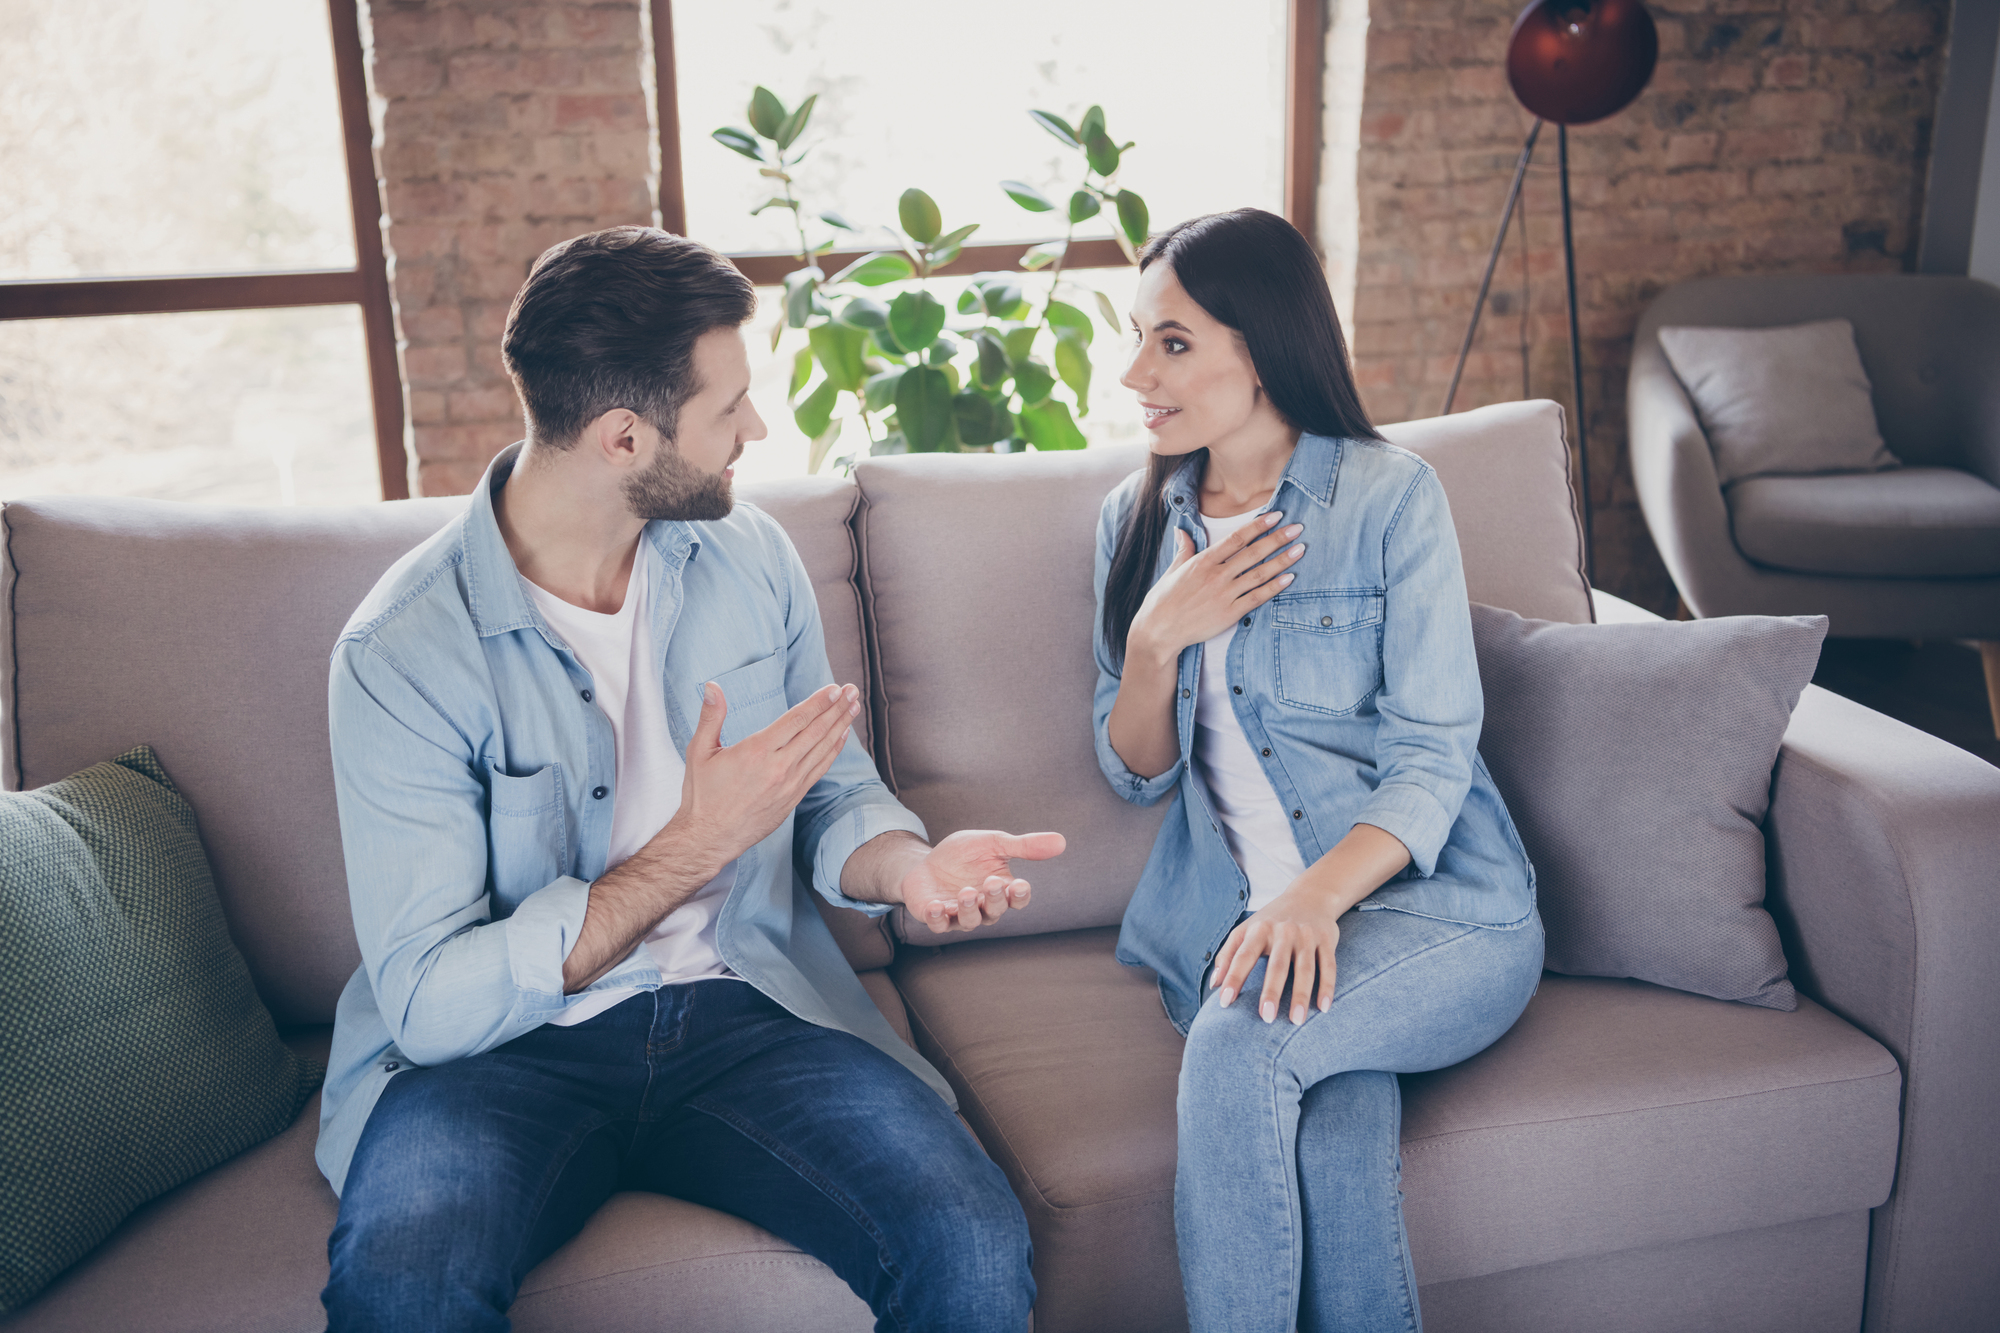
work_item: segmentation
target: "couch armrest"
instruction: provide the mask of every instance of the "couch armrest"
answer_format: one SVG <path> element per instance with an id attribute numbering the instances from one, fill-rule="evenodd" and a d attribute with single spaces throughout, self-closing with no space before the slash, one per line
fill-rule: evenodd
<path id="1" fill-rule="evenodd" d="M 1905 1076 L 1902 1133 L 1895 1190 L 1873 1216 L 1865 1328 L 1876 1333 L 1981 1327 L 2000 1306 L 2000 1160 L 1991 1129 L 2000 1105 L 2000 771 L 1964 751 L 1822 689 L 1808 687 L 1794 715 L 1776 767 L 1767 827 L 1768 903 L 1780 925 L 1796 986 L 1891 1049 Z"/>

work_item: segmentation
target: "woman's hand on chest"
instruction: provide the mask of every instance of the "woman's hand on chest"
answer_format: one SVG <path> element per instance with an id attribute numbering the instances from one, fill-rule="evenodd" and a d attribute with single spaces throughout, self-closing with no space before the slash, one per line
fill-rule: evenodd
<path id="1" fill-rule="evenodd" d="M 1303 544 L 1285 547 L 1304 530 L 1297 523 L 1272 531 L 1282 515 L 1274 513 L 1250 523 L 1198 554 L 1186 530 L 1173 529 L 1174 554 L 1168 571 L 1151 587 L 1128 632 L 1127 651 L 1158 661 L 1169 661 L 1190 645 L 1207 641 L 1274 597 L 1293 581 L 1288 569 L 1306 552 Z"/>

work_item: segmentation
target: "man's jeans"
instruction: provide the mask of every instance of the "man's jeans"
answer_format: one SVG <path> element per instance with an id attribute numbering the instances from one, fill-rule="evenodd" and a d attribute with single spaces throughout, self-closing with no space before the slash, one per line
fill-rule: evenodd
<path id="1" fill-rule="evenodd" d="M 1522 1012 L 1540 979 L 1544 935 L 1538 917 L 1510 930 L 1478 927 L 1381 910 L 1349 912 L 1340 919 L 1335 1000 L 1326 1014 L 1311 1006 L 1302 1026 L 1289 1022 L 1289 992 L 1268 1026 L 1258 1013 L 1267 960 L 1258 962 L 1229 1009 L 1209 989 L 1189 1033 L 1180 1074 L 1175 1208 L 1179 1255 L 1193 1333 L 1416 1331 L 1420 1326 L 1416 1286 L 1401 1211 L 1399 1073 L 1437 1069 L 1465 1060 L 1501 1037 Z"/>
<path id="2" fill-rule="evenodd" d="M 332 1274 L 323 1296 L 333 1330 L 501 1330 L 524 1275 L 577 1231 L 613 1191 L 648 1189 L 745 1217 L 829 1264 L 875 1311 L 878 1330 L 1023 1330 L 1034 1294 L 1027 1225 L 1004 1177 L 939 1097 L 886 1055 L 860 1039 L 799 1020 L 744 982 L 718 979 L 665 987 L 630 999 L 574 1027 L 541 1027 L 483 1054 L 394 1076 L 371 1113 L 357 1147 L 329 1247 Z"/>

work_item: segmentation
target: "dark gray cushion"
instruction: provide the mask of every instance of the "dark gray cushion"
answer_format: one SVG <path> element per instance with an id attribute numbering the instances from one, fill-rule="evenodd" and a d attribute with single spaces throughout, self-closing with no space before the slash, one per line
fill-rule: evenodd
<path id="1" fill-rule="evenodd" d="M 1824 617 L 1730 617 L 1711 620 L 1574 626 L 1527 619 L 1475 603 L 1471 615 L 1487 709 L 1480 748 L 1536 866 L 1549 969 L 1575 975 L 1637 978 L 1708 996 L 1789 1011 L 1797 1005 L 1775 925 L 1765 909 L 1764 818 L 1773 767 L 1791 712 L 1814 670 L 1827 622 Z"/>
<path id="2" fill-rule="evenodd" d="M 0 1152 L 0 1314 L 17 1307 L 105 1238 L 138 1206 L 285 1129 L 318 1084 L 321 1070 L 284 1047 L 227 931 L 190 807 L 146 746 L 33 792 L 0 795 Z"/>
<path id="3" fill-rule="evenodd" d="M 1972 473 L 1952 468 L 1910 467 L 1880 473 L 1756 477 L 1739 482 L 1727 491 L 1733 536 L 1743 555 L 1759 564 L 1798 572 L 1869 577 L 1950 578 L 2000 575 L 2000 490 Z"/>

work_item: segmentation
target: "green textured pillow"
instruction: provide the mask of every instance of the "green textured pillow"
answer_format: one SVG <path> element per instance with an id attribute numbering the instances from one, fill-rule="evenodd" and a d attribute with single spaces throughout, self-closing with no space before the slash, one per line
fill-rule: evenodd
<path id="1" fill-rule="evenodd" d="M 105 1238 L 138 1206 L 279 1132 L 292 1122 L 324 1072 L 284 1047 L 227 931 L 191 808 L 147 746 L 33 792 L 0 794 L 0 1314 L 16 1309 Z"/>

